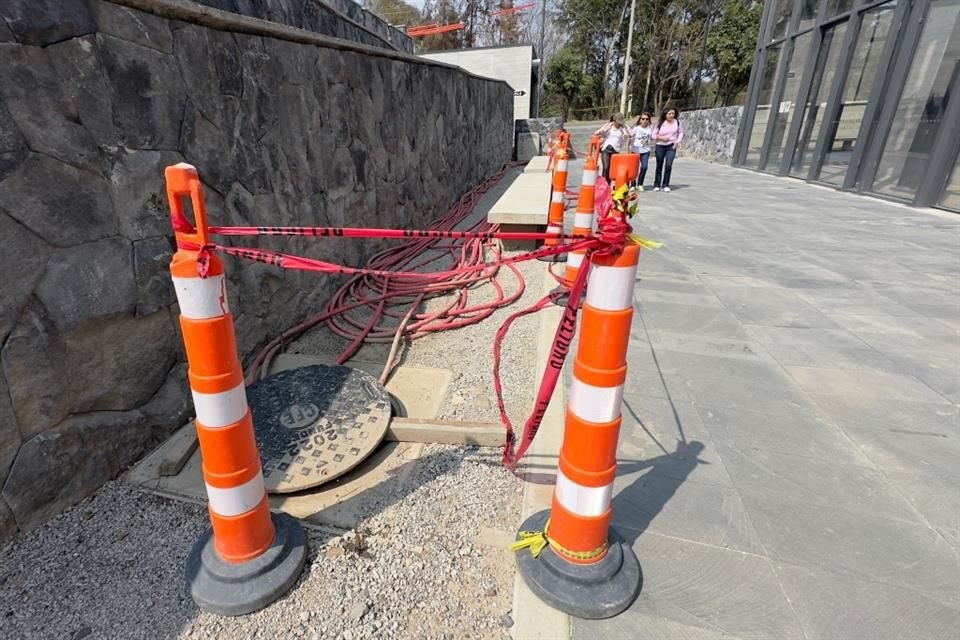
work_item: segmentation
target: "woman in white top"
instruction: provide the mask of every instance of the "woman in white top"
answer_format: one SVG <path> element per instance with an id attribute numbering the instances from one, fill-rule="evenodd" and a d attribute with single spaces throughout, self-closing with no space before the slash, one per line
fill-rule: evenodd
<path id="1" fill-rule="evenodd" d="M 622 152 L 624 145 L 630 136 L 632 131 L 623 122 L 623 113 L 615 113 L 610 121 L 597 130 L 594 135 L 598 135 L 603 137 L 603 141 L 601 144 L 601 154 L 603 166 L 602 176 L 609 182 L 610 180 L 610 166 L 612 155 Z"/>
<path id="2" fill-rule="evenodd" d="M 653 133 L 653 128 L 650 121 L 650 114 L 645 112 L 640 115 L 632 132 L 631 151 L 640 155 L 640 170 L 637 178 L 632 184 L 638 191 L 643 192 L 644 188 L 643 184 L 647 170 L 649 157 L 651 150 L 650 143 Z"/>

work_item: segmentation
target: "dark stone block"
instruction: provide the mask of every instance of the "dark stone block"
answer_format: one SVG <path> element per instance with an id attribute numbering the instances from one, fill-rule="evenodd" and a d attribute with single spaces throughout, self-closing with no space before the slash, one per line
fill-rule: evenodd
<path id="1" fill-rule="evenodd" d="M 149 238 L 134 243 L 134 267 L 136 275 L 136 316 L 148 315 L 173 304 L 176 300 L 169 270 L 169 265 L 175 249 L 170 232 L 170 238 L 163 237 Z"/>
<path id="2" fill-rule="evenodd" d="M 10 398 L 7 382 L 2 370 L 0 370 L 0 479 L 5 478 L 21 444 L 21 438 Z M 0 523 L 0 540 L 3 539 L 3 527 Z"/>
<path id="3" fill-rule="evenodd" d="M 137 294 L 130 241 L 120 237 L 112 237 L 106 239 L 59 251 L 50 260 L 43 278 L 37 288 L 37 296 L 49 311 L 56 325 L 62 329 L 72 328 L 90 319 L 115 313 L 132 313 L 136 307 Z"/>
<path id="4" fill-rule="evenodd" d="M 0 210 L 0 238 L 4 240 L 5 249 L 0 254 L 0 274 L 16 274 L 16 277 L 5 277 L 0 280 L 0 345 L 7 336 L 27 302 L 35 285 L 43 275 L 51 250 L 43 240 Z"/>
<path id="5" fill-rule="evenodd" d="M 186 99 L 179 71 L 173 56 L 158 51 L 109 36 L 101 36 L 101 57 L 111 85 L 113 97 L 113 120 L 121 141 L 128 148 L 174 150 L 178 147 L 180 126 Z"/>
<path id="6" fill-rule="evenodd" d="M 61 90 L 76 110 L 79 120 L 100 147 L 109 147 L 117 144 L 117 134 L 112 121 L 112 111 L 111 90 L 101 63 L 98 50 L 99 46 L 95 36 L 90 35 L 49 46 L 46 51 L 56 71 Z"/>
<path id="7" fill-rule="evenodd" d="M 135 410 L 112 412 L 97 412 L 68 418 L 52 429 L 33 437 L 22 446 L 4 485 L 2 495 L 22 528 L 36 526 L 65 508 L 87 497 L 104 482 L 115 477 L 129 465 L 183 424 L 187 416 L 183 369 L 178 367 L 166 377 L 166 381 L 145 406 Z"/>
<path id="8" fill-rule="evenodd" d="M 17 171 L 5 180 L 0 191 L 0 206 L 22 224 L 54 246 L 67 247 L 117 234 L 107 180 L 44 155 L 30 153 Z"/>
<path id="9" fill-rule="evenodd" d="M 140 150 L 122 153 L 114 164 L 110 178 L 110 194 L 117 213 L 117 221 L 120 233 L 130 240 L 138 240 L 146 237 L 172 235 L 172 230 L 163 174 L 166 167 L 183 161 L 183 157 L 177 152 Z"/>
<path id="10" fill-rule="evenodd" d="M 105 171 L 105 161 L 90 133 L 81 125 L 77 110 L 67 94 L 54 68 L 43 49 L 17 45 L 0 45 L 0 95 L 17 127 L 31 149 L 70 164 L 102 175 Z"/>
<path id="11" fill-rule="evenodd" d="M 166 53 L 171 53 L 173 49 L 173 39 L 170 27 L 169 21 L 145 12 L 132 9 L 108 2 L 98 1 L 95 8 L 98 26 L 100 32 L 111 36 Z"/>
<path id="12" fill-rule="evenodd" d="M 12 511 L 6 502 L 0 495 L 0 542 L 6 541 L 16 535 L 19 530 L 18 526 Z"/>
<path id="13" fill-rule="evenodd" d="M 94 32 L 96 28 L 94 17 L 88 0 L 5 0 L 0 5 L 0 17 L 4 20 L 20 43 L 29 45 L 44 46 Z"/>

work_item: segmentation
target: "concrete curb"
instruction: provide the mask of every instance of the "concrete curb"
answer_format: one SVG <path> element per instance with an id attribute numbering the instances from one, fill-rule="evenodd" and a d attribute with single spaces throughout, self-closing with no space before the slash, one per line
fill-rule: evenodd
<path id="1" fill-rule="evenodd" d="M 562 379 L 556 388 L 550 404 L 544 416 L 542 425 L 522 464 L 522 473 L 527 474 L 523 492 L 520 523 L 535 513 L 550 507 L 554 482 L 550 477 L 556 474 L 558 456 L 562 442 L 565 401 L 565 390 Z M 517 573 L 514 584 L 513 613 L 514 626 L 511 631 L 514 640 L 565 640 L 570 637 L 571 629 L 569 616 L 550 607 L 539 599 L 527 586 L 522 577 Z M 563 307 L 552 306 L 539 313 L 540 319 L 537 346 L 536 380 L 539 381 L 545 368 L 553 338 L 563 313 Z M 556 283 L 545 268 L 541 285 L 544 295 L 555 287 Z"/>

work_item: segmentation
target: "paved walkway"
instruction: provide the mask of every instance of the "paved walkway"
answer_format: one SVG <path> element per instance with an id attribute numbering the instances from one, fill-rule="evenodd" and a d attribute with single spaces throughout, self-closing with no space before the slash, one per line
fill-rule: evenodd
<path id="1" fill-rule="evenodd" d="M 960 215 L 918 210 L 740 170 L 680 158 L 676 163 L 673 194 L 644 193 L 638 231 L 666 243 L 666 248 L 641 256 L 620 454 L 622 459 L 613 522 L 634 545 L 645 573 L 642 595 L 628 612 L 608 622 L 573 621 L 575 639 L 736 640 L 864 640 L 957 638 L 960 630 Z M 578 184 L 581 163 L 577 162 L 570 181 Z"/>

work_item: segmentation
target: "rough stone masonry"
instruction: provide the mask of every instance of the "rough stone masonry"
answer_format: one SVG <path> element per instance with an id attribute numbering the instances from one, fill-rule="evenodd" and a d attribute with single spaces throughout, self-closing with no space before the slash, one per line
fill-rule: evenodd
<path id="1" fill-rule="evenodd" d="M 191 412 L 168 264 L 173 251 L 162 179 L 163 166 L 185 160 L 197 166 L 205 183 L 210 216 L 217 224 L 415 227 L 424 224 L 511 157 L 513 93 L 507 85 L 394 51 L 358 45 L 281 25 L 202 7 L 183 0 L 6 0 L 0 4 L 0 332 L 0 540 L 39 523 L 94 490 L 184 422 Z M 228 260 L 229 290 L 241 355 L 317 309 L 336 284 L 334 279 Z M 248 243 L 356 265 L 382 244 L 339 239 L 305 240 L 274 238 Z"/>

